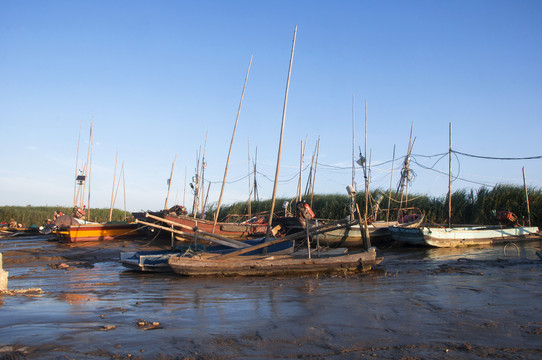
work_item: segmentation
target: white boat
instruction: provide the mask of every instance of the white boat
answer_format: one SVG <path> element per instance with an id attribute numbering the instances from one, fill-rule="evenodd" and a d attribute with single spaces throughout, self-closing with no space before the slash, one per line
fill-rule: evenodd
<path id="1" fill-rule="evenodd" d="M 539 231 L 538 227 L 504 227 L 496 225 L 494 226 L 479 226 L 457 227 L 429 227 L 407 228 L 396 226 L 390 227 L 389 229 L 394 240 L 405 244 L 438 247 L 454 247 L 478 245 L 539 239 Z"/>

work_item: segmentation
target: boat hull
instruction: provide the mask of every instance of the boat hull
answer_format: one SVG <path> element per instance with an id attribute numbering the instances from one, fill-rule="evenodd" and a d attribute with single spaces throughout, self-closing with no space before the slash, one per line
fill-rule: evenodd
<path id="1" fill-rule="evenodd" d="M 492 244 L 502 242 L 507 242 L 539 239 L 539 231 L 538 227 L 524 227 L 502 228 L 498 226 L 474 226 L 472 227 L 438 228 L 429 227 L 411 228 L 391 227 L 390 231 L 394 240 L 405 244 L 438 247 L 456 247 Z"/>
<path id="2" fill-rule="evenodd" d="M 267 228 L 267 224 L 234 223 L 217 223 L 215 227 L 213 221 L 201 219 L 196 219 L 186 216 L 179 216 L 165 215 L 164 219 L 181 225 L 207 232 L 237 240 L 244 240 L 262 236 L 265 235 Z"/>
<path id="3" fill-rule="evenodd" d="M 323 234 L 319 235 L 319 239 L 320 245 L 325 245 L 333 247 L 337 247 L 360 248 L 364 246 L 363 243 L 362 234 L 359 225 L 353 225 L 343 229 L 339 229 L 326 232 Z M 371 245 L 381 245 L 391 241 L 391 236 L 388 230 L 388 225 L 384 226 L 376 226 L 371 223 L 368 227 Z"/>
<path id="4" fill-rule="evenodd" d="M 393 240 L 389 228 L 393 226 L 400 226 L 404 228 L 409 228 L 418 227 L 424 219 L 424 214 L 413 214 L 408 217 L 403 218 L 401 222 L 395 221 L 374 221 L 368 225 L 369 237 L 372 246 L 380 246 L 390 244 Z M 358 248 L 363 246 L 362 233 L 361 234 L 359 223 L 342 229 L 333 230 L 325 233 L 320 238 L 323 244 L 330 246 L 342 246 L 350 248 Z"/>
<path id="5" fill-rule="evenodd" d="M 60 241 L 66 243 L 70 243 L 88 241 L 97 241 L 110 240 L 123 239 L 137 237 L 137 233 L 136 231 L 137 225 L 134 223 L 112 223 L 108 224 L 92 224 L 72 225 L 64 230 L 57 230 L 56 233 Z"/>
<path id="6" fill-rule="evenodd" d="M 370 270 L 372 266 L 381 262 L 383 258 L 377 258 L 373 247 L 370 251 L 317 258 L 309 259 L 305 256 L 286 255 L 256 256 L 239 256 L 222 260 L 213 254 L 203 254 L 197 257 L 187 257 L 177 256 L 169 258 L 169 265 L 175 273 L 184 276 L 266 276 L 299 275 L 319 273 L 333 273 L 338 272 L 343 273 Z"/>
<path id="7" fill-rule="evenodd" d="M 213 221 L 168 213 L 158 212 L 151 212 L 145 213 L 142 212 L 138 213 L 132 213 L 136 221 L 151 222 L 158 224 L 160 223 L 159 217 L 169 223 L 177 224 L 180 227 L 188 234 L 193 235 L 196 228 L 201 231 L 227 237 L 236 240 L 244 240 L 257 238 L 265 235 L 267 228 L 267 221 L 261 218 L 254 218 L 253 222 L 233 223 L 217 222 L 216 227 Z M 148 236 L 156 236 L 157 229 L 147 226 L 139 226 L 139 231 Z M 187 240 L 191 241 L 192 237 L 178 237 L 179 241 Z M 167 232 L 163 232 L 164 236 L 168 237 L 171 235 Z M 147 214 L 153 215 L 153 219 L 148 219 Z"/>
<path id="8" fill-rule="evenodd" d="M 131 270 L 150 272 L 170 272 L 172 271 L 168 263 L 169 258 L 180 253 L 171 250 L 167 251 L 152 251 L 124 252 L 120 253 L 120 262 L 124 266 Z"/>
<path id="9" fill-rule="evenodd" d="M 176 250 L 152 251 L 122 252 L 119 261 L 126 267 L 133 270 L 148 272 L 171 272 L 172 270 L 167 261 L 172 257 L 184 255 L 188 251 L 194 251 L 192 246 L 186 246 L 182 249 Z M 277 255 L 290 254 L 294 252 L 295 241 L 287 241 L 282 243 L 276 244 L 267 248 L 267 253 Z M 205 251 L 216 255 L 228 253 L 237 249 L 225 246 L 212 246 L 206 247 L 200 244 L 197 251 Z M 247 245 L 253 246 L 262 243 L 266 239 L 255 239 L 251 240 L 247 240 Z M 259 249 L 245 254 L 248 256 L 263 253 L 263 249 Z"/>

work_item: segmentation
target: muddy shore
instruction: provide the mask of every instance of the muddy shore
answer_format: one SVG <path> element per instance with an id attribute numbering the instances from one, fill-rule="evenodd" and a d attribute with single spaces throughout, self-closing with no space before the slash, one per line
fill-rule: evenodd
<path id="1" fill-rule="evenodd" d="M 119 252 L 143 248 L 150 250 L 166 246 L 139 240 L 67 246 L 36 236 L 0 240 L 0 248 L 4 261 L 4 270 L 9 271 L 9 294 L 0 295 L 0 359 L 271 359 L 294 358 L 337 359 L 364 358 L 393 359 L 537 359 L 542 358 L 542 262 L 535 254 L 536 249 L 542 247 L 542 241 L 533 241 L 504 248 L 504 245 L 461 249 L 430 249 L 389 247 L 378 252 L 385 260 L 374 270 L 366 274 L 265 278 L 184 278 L 171 274 L 149 274 L 128 271 L 118 263 Z"/>

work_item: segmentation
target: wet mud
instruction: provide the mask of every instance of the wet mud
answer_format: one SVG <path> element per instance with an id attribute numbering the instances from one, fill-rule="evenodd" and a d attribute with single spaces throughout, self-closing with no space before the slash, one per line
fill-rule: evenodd
<path id="1" fill-rule="evenodd" d="M 137 249 L 153 250 L 167 245 L 148 244 L 145 240 L 95 243 L 73 246 L 65 245 L 39 237 L 0 239 L 0 248 L 4 261 L 4 270 L 9 271 L 9 294 L 0 295 L 0 359 L 273 359 L 290 358 L 331 359 L 542 359 L 542 262 L 534 252 L 542 246 L 542 241 L 504 245 L 455 249 L 387 248 L 378 251 L 385 261 L 369 273 L 348 275 L 258 278 L 185 278 L 170 274 L 137 273 L 128 270 L 118 263 L 119 252 Z"/>

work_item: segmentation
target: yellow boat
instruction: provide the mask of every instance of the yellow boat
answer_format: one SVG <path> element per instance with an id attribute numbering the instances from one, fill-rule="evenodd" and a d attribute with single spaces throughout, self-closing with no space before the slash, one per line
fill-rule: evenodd
<path id="1" fill-rule="evenodd" d="M 129 238 L 138 236 L 136 229 L 137 229 L 137 225 L 135 223 L 115 222 L 102 224 L 96 223 L 76 225 L 71 225 L 64 229 L 55 231 L 58 237 L 61 242 L 69 243 L 85 241 L 91 241 L 112 240 Z"/>

